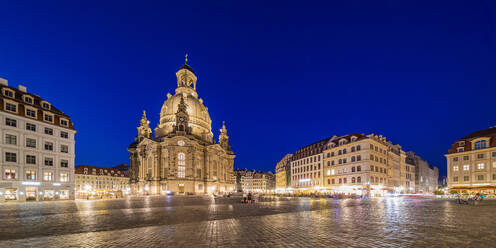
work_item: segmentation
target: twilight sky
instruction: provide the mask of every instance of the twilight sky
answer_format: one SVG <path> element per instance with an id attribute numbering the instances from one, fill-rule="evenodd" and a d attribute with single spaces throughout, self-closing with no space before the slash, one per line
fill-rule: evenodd
<path id="1" fill-rule="evenodd" d="M 355 132 L 382 134 L 405 149 L 414 151 L 446 174 L 445 154 L 455 140 L 475 131 L 496 125 L 495 95 L 496 89 L 496 1 L 451 1 L 294 1 L 159 1 L 1 1 L 0 10 L 0 77 L 8 79 L 10 85 L 25 84 L 30 92 L 38 94 L 71 116 L 77 130 L 76 143 L 76 163 L 109 167 L 121 163 L 128 163 L 127 147 L 136 135 L 142 109 L 147 110 L 152 129 L 157 125 L 160 109 L 167 94 L 176 88 L 175 73 L 184 61 L 184 54 L 189 52 L 189 63 L 198 77 L 197 91 L 210 111 L 216 140 L 222 121 L 226 121 L 232 147 L 236 154 L 235 167 L 263 170 L 272 170 L 279 159 L 305 145 L 335 134 L 342 135 Z"/>

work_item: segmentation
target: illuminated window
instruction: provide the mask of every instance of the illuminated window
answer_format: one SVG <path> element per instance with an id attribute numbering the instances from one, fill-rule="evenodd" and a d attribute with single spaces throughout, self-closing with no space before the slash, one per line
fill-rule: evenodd
<path id="1" fill-rule="evenodd" d="M 178 165 L 185 165 L 185 154 L 183 153 L 178 153 Z"/>
<path id="2" fill-rule="evenodd" d="M 69 180 L 69 178 L 68 173 L 60 173 L 60 182 L 68 182 Z"/>
<path id="3" fill-rule="evenodd" d="M 15 169 L 5 169 L 5 179 L 15 179 L 15 175 L 16 173 Z"/>
<path id="4" fill-rule="evenodd" d="M 36 171 L 32 170 L 27 170 L 26 173 L 26 180 L 36 180 Z"/>
<path id="5" fill-rule="evenodd" d="M 185 176 L 185 167 L 183 166 L 178 166 L 178 178 L 184 178 Z"/>
<path id="6" fill-rule="evenodd" d="M 44 175 L 43 180 L 46 181 L 53 181 L 53 172 L 44 172 Z"/>
<path id="7" fill-rule="evenodd" d="M 335 170 L 333 168 L 331 171 L 331 175 L 334 175 L 335 174 Z"/>
<path id="8" fill-rule="evenodd" d="M 463 170 L 467 171 L 468 169 L 469 171 L 469 165 L 464 165 L 463 168 Z"/>
<path id="9" fill-rule="evenodd" d="M 479 163 L 478 165 L 477 163 L 477 168 L 480 169 L 484 169 L 484 163 Z"/>
<path id="10" fill-rule="evenodd" d="M 457 166 L 453 166 L 453 171 L 459 171 L 459 167 Z"/>
<path id="11" fill-rule="evenodd" d="M 328 176 L 331 175 L 331 171 L 329 170 L 327 170 L 327 174 Z"/>

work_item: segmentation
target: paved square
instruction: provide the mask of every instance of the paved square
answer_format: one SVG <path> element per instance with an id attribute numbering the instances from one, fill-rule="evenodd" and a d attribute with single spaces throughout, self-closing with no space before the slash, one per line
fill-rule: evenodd
<path id="1" fill-rule="evenodd" d="M 228 198 L 214 199 L 210 197 L 190 196 L 168 197 L 137 197 L 115 200 L 94 201 L 15 203 L 0 204 L 0 247 L 492 247 L 496 241 L 496 222 L 494 218 L 496 210 L 496 201 L 486 201 L 477 206 L 458 205 L 452 200 L 392 198 L 381 198 L 361 200 L 343 200 L 296 198 L 271 198 L 255 204 L 240 204 L 238 198 Z"/>

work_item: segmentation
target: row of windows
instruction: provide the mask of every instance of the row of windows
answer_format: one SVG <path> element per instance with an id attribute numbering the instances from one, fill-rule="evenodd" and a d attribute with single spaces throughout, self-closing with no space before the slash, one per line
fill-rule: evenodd
<path id="1" fill-rule="evenodd" d="M 5 144 L 13 145 L 17 145 L 17 136 L 9 134 L 6 134 L 5 137 Z M 36 139 L 28 138 L 26 138 L 26 147 L 31 148 L 36 148 Z M 53 145 L 54 147 L 53 142 L 48 142 L 47 140 L 44 145 L 44 149 L 48 151 L 52 151 L 54 150 Z M 69 152 L 69 148 L 68 145 L 65 145 L 61 144 L 60 147 L 60 152 L 64 153 L 68 153 Z"/>
<path id="2" fill-rule="evenodd" d="M 5 88 L 4 88 L 3 92 L 4 96 L 14 99 L 15 99 L 15 92 L 12 90 Z M 27 95 L 22 96 L 23 99 L 25 103 L 32 104 L 34 103 L 34 99 L 30 96 L 26 94 Z M 51 106 L 48 102 L 44 101 L 42 101 L 41 104 L 42 108 L 49 110 Z"/>
<path id="3" fill-rule="evenodd" d="M 314 170 L 320 170 L 321 168 L 320 162 L 318 165 L 312 165 L 302 166 L 304 167 L 293 168 L 293 171 L 292 169 L 293 174 L 298 173 L 300 173 L 310 171 L 313 169 Z"/>
<path id="4" fill-rule="evenodd" d="M 351 183 L 360 183 L 362 182 L 361 177 L 351 177 Z M 346 184 L 347 182 L 347 178 L 339 178 L 338 181 L 339 184 Z M 328 179 L 327 182 L 327 184 L 335 184 L 336 182 L 336 180 L 334 179 Z"/>
<path id="5" fill-rule="evenodd" d="M 8 112 L 18 113 L 17 109 L 17 105 L 15 104 L 10 103 L 6 102 L 5 105 L 5 110 L 10 111 Z M 32 118 L 36 118 L 37 116 L 37 111 L 32 109 L 26 108 L 25 116 Z M 43 120 L 47 122 L 53 123 L 54 121 L 54 115 L 52 114 L 43 113 Z M 60 119 L 60 125 L 66 127 L 70 126 L 68 120 L 64 119 Z"/>
<path id="6" fill-rule="evenodd" d="M 476 169 L 481 170 L 483 170 L 485 167 L 485 163 L 477 163 L 476 165 Z M 470 166 L 468 165 L 463 165 L 463 169 L 464 171 L 468 171 L 470 168 Z M 459 166 L 453 166 L 453 171 L 459 171 Z M 496 162 L 493 162 L 493 168 L 496 168 Z"/>
<path id="7" fill-rule="evenodd" d="M 17 162 L 17 155 L 16 153 L 6 152 L 5 155 L 5 162 Z M 26 164 L 31 164 L 35 165 L 36 163 L 36 156 L 34 155 L 26 155 Z M 54 164 L 54 159 L 51 157 L 45 157 L 44 160 L 44 165 L 49 166 L 53 166 Z M 62 160 L 64 159 L 60 160 L 60 167 L 67 168 L 69 163 L 68 160 Z"/>
<path id="8" fill-rule="evenodd" d="M 16 169 L 5 169 L 4 172 L 4 179 L 8 180 L 12 180 L 17 179 Z M 25 179 L 28 180 L 37 180 L 37 172 L 34 170 L 29 169 L 25 171 Z M 55 180 L 53 172 L 44 172 L 43 175 L 43 181 L 53 181 Z M 69 173 L 65 172 L 61 172 L 59 177 L 59 181 L 62 182 L 68 182 L 69 180 Z"/>
<path id="9" fill-rule="evenodd" d="M 485 157 L 484 153 L 479 153 L 481 154 L 477 154 L 477 159 L 484 159 Z M 453 162 L 455 162 L 459 161 L 459 157 L 453 157 Z M 463 160 L 469 160 L 469 156 L 467 155 L 465 156 L 463 156 Z M 492 152 L 492 157 L 496 157 L 496 152 Z"/>
<path id="10" fill-rule="evenodd" d="M 350 152 L 360 151 L 361 150 L 361 146 L 359 145 L 355 146 L 357 147 L 354 146 L 350 148 Z M 338 150 L 337 155 L 347 154 L 345 153 L 347 153 L 347 149 L 345 148 L 342 150 Z M 330 157 L 336 156 L 334 152 L 328 152 L 326 156 L 329 158 Z"/>
<path id="11" fill-rule="evenodd" d="M 321 160 L 320 156 L 315 156 L 317 157 L 309 157 L 305 159 L 294 162 L 293 165 L 299 166 L 300 165 L 304 165 L 309 163 L 313 163 Z"/>
<path id="12" fill-rule="evenodd" d="M 351 157 L 351 162 L 360 161 L 361 161 L 361 155 L 357 155 L 356 157 L 354 156 Z M 338 164 L 346 164 L 347 162 L 347 158 L 343 158 L 345 159 L 340 159 L 338 160 Z M 333 160 L 331 161 L 327 161 L 327 166 L 335 165 L 335 161 Z"/>
<path id="13" fill-rule="evenodd" d="M 485 178 L 484 175 L 477 175 L 477 180 L 481 181 L 486 179 Z M 460 181 L 458 176 L 454 176 L 456 177 L 453 177 L 453 181 L 456 182 Z M 464 176 L 463 179 L 463 181 L 469 181 L 469 176 Z M 496 174 L 493 174 L 492 176 L 492 180 L 496 180 Z"/>
<path id="14" fill-rule="evenodd" d="M 13 127 L 17 127 L 17 120 L 8 118 L 6 118 L 5 121 L 5 125 Z M 36 132 L 37 126 L 34 124 L 30 123 L 26 123 L 26 130 Z M 44 129 L 44 133 L 48 135 L 52 135 L 54 134 L 54 130 L 51 128 L 45 127 Z M 62 131 L 60 133 L 60 137 L 68 139 L 68 132 Z"/>

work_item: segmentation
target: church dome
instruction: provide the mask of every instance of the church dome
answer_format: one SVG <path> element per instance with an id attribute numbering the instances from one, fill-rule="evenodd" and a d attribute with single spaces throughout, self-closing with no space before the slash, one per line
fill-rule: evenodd
<path id="1" fill-rule="evenodd" d="M 167 93 L 167 98 L 164 102 L 160 112 L 160 123 L 155 130 L 155 136 L 158 137 L 164 136 L 172 132 L 176 123 L 176 114 L 178 111 L 178 106 L 183 98 L 187 108 L 186 108 L 189 118 L 188 126 L 191 127 L 191 134 L 201 138 L 206 141 L 211 142 L 213 137 L 213 134 L 211 130 L 211 119 L 207 108 L 203 103 L 202 99 L 198 98 L 198 94 L 196 91 L 196 81 L 197 79 L 190 66 L 186 62 L 185 65 L 181 66 L 176 74 L 177 78 L 177 87 L 174 95 Z"/>

